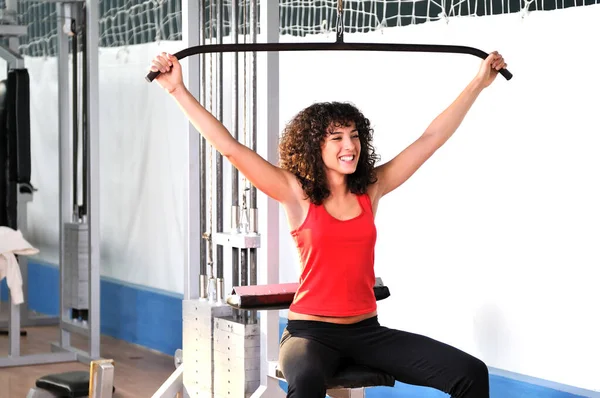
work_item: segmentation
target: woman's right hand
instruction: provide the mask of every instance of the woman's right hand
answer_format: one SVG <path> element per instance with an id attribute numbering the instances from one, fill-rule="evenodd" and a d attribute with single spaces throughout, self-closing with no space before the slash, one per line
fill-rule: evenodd
<path id="1" fill-rule="evenodd" d="M 155 79 L 156 82 L 170 94 L 178 89 L 183 88 L 183 83 L 181 67 L 177 58 L 173 55 L 163 52 L 158 55 L 152 60 L 152 64 L 150 70 L 154 72 L 158 71 L 161 72 Z"/>

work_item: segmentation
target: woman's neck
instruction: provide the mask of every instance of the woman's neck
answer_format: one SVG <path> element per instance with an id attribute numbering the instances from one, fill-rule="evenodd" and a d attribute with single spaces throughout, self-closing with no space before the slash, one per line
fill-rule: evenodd
<path id="1" fill-rule="evenodd" d="M 351 192 L 347 183 L 347 176 L 343 175 L 339 175 L 334 178 L 329 178 L 328 186 L 330 193 L 330 198 L 342 198 L 348 195 Z"/>

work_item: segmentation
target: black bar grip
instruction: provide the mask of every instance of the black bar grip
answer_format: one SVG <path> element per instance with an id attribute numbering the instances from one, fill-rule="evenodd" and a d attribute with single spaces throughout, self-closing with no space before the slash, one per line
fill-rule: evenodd
<path id="1" fill-rule="evenodd" d="M 159 72 L 151 71 L 147 74 L 146 79 L 146 81 L 151 82 L 161 73 Z"/>
<path id="2" fill-rule="evenodd" d="M 413 44 L 371 43 L 354 43 L 336 42 L 334 43 L 261 43 L 239 44 L 227 44 L 205 45 L 190 47 L 173 54 L 178 60 L 193 55 L 210 53 L 253 52 L 273 51 L 277 52 L 288 51 L 368 51 L 391 52 L 422 52 L 466 54 L 473 55 L 482 59 L 486 59 L 490 54 L 472 47 L 451 45 Z M 146 77 L 147 82 L 151 82 L 161 73 L 150 71 Z M 508 80 L 512 79 L 513 75 L 506 69 L 503 69 L 498 72 Z"/>

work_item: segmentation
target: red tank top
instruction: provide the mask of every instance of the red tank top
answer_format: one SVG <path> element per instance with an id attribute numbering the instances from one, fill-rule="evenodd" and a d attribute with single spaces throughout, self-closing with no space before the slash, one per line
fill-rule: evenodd
<path id="1" fill-rule="evenodd" d="M 373 291 L 375 281 L 374 268 L 374 250 L 377 235 L 371 203 L 369 196 L 366 194 L 357 196 L 362 211 L 360 215 L 352 219 L 342 221 L 335 218 L 328 213 L 323 205 L 317 206 L 311 203 L 306 218 L 301 226 L 291 232 L 298 248 L 302 270 L 298 289 L 290 308 L 293 312 L 312 315 L 337 317 L 361 315 L 376 310 L 377 306 Z"/>

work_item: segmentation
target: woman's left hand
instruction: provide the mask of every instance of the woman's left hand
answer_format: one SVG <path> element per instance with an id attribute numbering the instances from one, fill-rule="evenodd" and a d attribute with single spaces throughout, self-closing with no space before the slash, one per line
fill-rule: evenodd
<path id="1" fill-rule="evenodd" d="M 494 81 L 498 74 L 501 69 L 506 68 L 507 64 L 501 54 L 496 51 L 494 51 L 483 61 L 481 65 L 478 73 L 475 79 L 478 84 L 483 88 L 487 87 Z"/>

